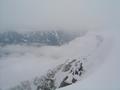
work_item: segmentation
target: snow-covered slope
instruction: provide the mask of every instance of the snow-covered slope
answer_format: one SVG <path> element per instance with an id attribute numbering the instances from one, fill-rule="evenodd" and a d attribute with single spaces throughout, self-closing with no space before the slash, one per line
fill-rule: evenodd
<path id="1" fill-rule="evenodd" d="M 109 53 L 106 57 L 104 62 L 99 69 L 95 70 L 95 72 L 90 75 L 91 76 L 85 78 L 83 81 L 79 82 L 78 82 L 75 84 L 64 88 L 58 89 L 61 90 L 75 90 L 73 89 L 78 90 L 92 90 L 90 89 L 95 90 L 119 90 L 120 88 L 120 69 L 119 71 L 120 65 L 120 59 L 119 61 L 120 57 L 119 55 L 120 51 L 120 33 L 119 29 L 118 31 L 116 30 L 112 30 L 114 31 L 106 31 L 105 33 L 108 35 L 112 36 L 112 42 L 111 40 L 108 46 L 112 44 L 112 49 L 108 51 L 110 52 Z M 106 51 L 108 52 L 106 49 L 101 50 L 104 52 L 106 52 Z"/>
<path id="2" fill-rule="evenodd" d="M 13 51 L 14 53 L 8 57 L 5 57 L 0 60 L 0 87 L 4 89 L 9 88 L 11 88 L 11 90 L 20 90 L 21 88 L 24 90 L 29 90 L 30 88 L 34 90 L 39 89 L 47 84 L 50 90 L 50 86 L 53 89 L 69 85 L 78 81 L 82 82 L 90 75 L 95 72 L 100 65 L 104 62 L 105 58 L 108 54 L 111 49 L 112 45 L 112 40 L 109 35 L 103 32 L 88 32 L 87 34 L 82 37 L 77 38 L 69 43 L 59 47 L 53 46 L 46 46 L 38 48 L 39 47 L 29 47 L 29 50 L 25 48 L 27 47 L 19 46 L 20 49 L 13 47 L 14 49 Z M 6 50 L 10 50 L 12 54 L 11 46 L 6 48 L 8 49 Z M 19 84 L 19 83 L 27 80 L 27 85 L 25 81 L 21 84 Z M 26 89 L 22 87 L 24 86 L 28 86 L 28 88 Z M 23 51 L 25 50 L 25 53 L 22 52 L 22 55 L 21 53 L 22 49 Z M 44 84 L 40 82 L 44 80 Z M 50 72 L 46 72 L 49 70 L 50 68 Z M 64 83 L 68 84 L 66 85 L 62 84 Z M 20 54 L 16 54 L 16 53 L 20 53 Z M 52 81 L 52 86 L 51 84 Z"/>

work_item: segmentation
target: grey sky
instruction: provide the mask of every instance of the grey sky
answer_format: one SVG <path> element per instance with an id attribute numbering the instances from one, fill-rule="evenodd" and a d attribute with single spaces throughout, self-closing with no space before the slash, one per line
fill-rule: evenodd
<path id="1" fill-rule="evenodd" d="M 30 28 L 49 29 L 61 28 L 68 29 L 75 29 L 73 30 L 80 29 L 87 29 L 89 28 L 94 29 L 92 28 L 96 29 L 107 26 L 107 25 L 110 26 L 113 24 L 119 24 L 119 18 L 120 14 L 119 12 L 120 6 L 120 1 L 118 0 L 0 0 L 0 30 L 6 29 L 19 28 Z"/>

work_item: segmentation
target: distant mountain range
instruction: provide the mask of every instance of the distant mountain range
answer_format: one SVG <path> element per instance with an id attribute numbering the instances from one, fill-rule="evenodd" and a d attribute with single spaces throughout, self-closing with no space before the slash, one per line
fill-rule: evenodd
<path id="1" fill-rule="evenodd" d="M 37 46 L 46 45 L 61 45 L 69 42 L 77 37 L 78 37 L 84 34 L 86 32 L 77 33 L 73 33 L 65 31 L 54 30 L 52 31 L 33 31 L 22 33 L 15 31 L 10 31 L 0 32 L 0 46 L 10 45 L 14 44 L 29 45 L 39 45 Z"/>

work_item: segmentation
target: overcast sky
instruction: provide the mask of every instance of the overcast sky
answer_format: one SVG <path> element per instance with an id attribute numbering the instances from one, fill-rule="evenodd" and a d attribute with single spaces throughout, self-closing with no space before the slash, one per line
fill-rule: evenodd
<path id="1" fill-rule="evenodd" d="M 108 26 L 118 26 L 120 18 L 120 10 L 119 12 L 120 6 L 120 0 L 0 0 L 0 30 L 16 28 L 36 28 L 41 30 L 42 29 L 61 29 L 59 28 L 68 29 L 72 29 L 72 30 L 93 28 L 94 29 L 99 29 Z"/>

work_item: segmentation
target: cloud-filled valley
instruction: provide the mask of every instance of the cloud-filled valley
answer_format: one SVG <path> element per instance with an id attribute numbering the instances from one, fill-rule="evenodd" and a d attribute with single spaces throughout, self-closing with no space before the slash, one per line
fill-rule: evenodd
<path id="1" fill-rule="evenodd" d="M 40 76 L 45 74 L 50 68 L 51 70 L 60 65 L 66 62 L 66 60 L 71 60 L 75 59 L 79 60 L 79 58 L 82 63 L 83 61 L 83 66 L 85 70 L 85 75 L 83 76 L 87 76 L 87 73 L 90 73 L 95 70 L 93 69 L 95 66 L 99 66 L 104 60 L 105 54 L 108 52 L 101 53 L 101 50 L 103 50 L 103 48 L 107 50 L 106 46 L 107 44 L 108 46 L 110 38 L 105 35 L 97 32 L 87 32 L 87 33 L 83 35 L 85 36 L 77 37 L 68 43 L 64 44 L 60 46 L 37 46 L 19 45 L 10 45 L 2 46 L 1 48 L 1 52 L 3 56 L 1 56 L 0 65 L 0 87 L 7 88 L 13 87 L 23 81 L 29 80 L 32 84 L 32 80 L 37 76 L 40 77 Z M 56 79 L 59 77 L 60 79 L 60 76 L 62 81 L 67 74 L 66 74 L 62 76 L 62 72 L 58 71 L 59 72 L 55 74 L 58 76 L 55 76 L 56 80 L 56 84 L 57 83 L 63 82 Z M 57 88 L 59 85 L 60 84 L 57 84 Z M 103 57 L 103 60 L 99 60 L 102 59 Z M 108 49 L 110 47 L 109 45 Z M 102 56 L 101 58 L 99 57 Z"/>

